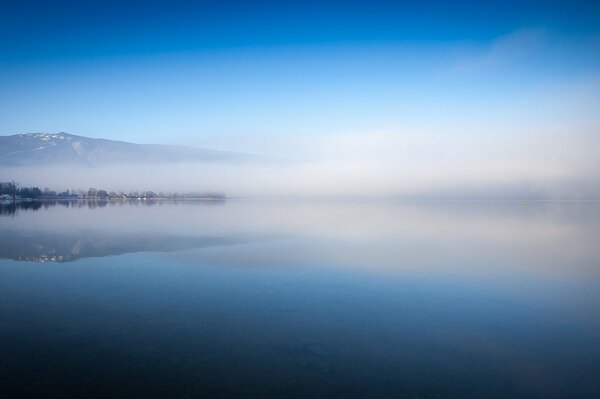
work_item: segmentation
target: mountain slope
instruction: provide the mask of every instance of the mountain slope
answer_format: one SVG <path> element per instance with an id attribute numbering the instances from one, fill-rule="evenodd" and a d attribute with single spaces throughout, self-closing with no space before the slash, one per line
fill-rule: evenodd
<path id="1" fill-rule="evenodd" d="M 153 162 L 243 162 L 260 161 L 261 157 L 246 154 L 182 146 L 168 145 L 139 144 L 117 141 L 84 137 L 61 132 L 56 134 L 48 133 L 32 133 L 7 136 L 0 136 L 0 165 L 24 166 L 62 163 L 96 165 L 130 162 L 142 163 Z"/>

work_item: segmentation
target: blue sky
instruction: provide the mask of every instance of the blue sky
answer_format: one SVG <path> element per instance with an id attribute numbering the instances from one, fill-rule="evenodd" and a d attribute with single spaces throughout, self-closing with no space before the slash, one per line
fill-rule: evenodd
<path id="1" fill-rule="evenodd" d="M 3 1 L 0 15 L 0 134 L 46 131 L 65 131 L 77 134 L 146 143 L 177 143 L 305 158 L 334 156 L 326 150 L 345 137 L 383 137 L 383 148 L 391 135 L 410 136 L 454 134 L 458 141 L 493 135 L 499 137 L 523 123 L 536 127 L 566 125 L 575 120 L 580 124 L 595 126 L 596 88 L 600 66 L 600 8 L 597 2 L 471 2 L 348 1 L 332 2 L 285 1 L 271 2 L 157 2 Z"/>

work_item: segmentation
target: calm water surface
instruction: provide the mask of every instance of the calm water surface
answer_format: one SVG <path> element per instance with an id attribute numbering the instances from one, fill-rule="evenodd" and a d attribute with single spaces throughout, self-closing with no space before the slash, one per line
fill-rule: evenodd
<path id="1" fill-rule="evenodd" d="M 525 207 L 521 202 L 266 201 L 229 201 L 202 203 L 75 203 L 0 209 L 0 398 L 246 398 L 253 397 L 276 398 L 600 398 L 600 203 L 534 202 Z"/>

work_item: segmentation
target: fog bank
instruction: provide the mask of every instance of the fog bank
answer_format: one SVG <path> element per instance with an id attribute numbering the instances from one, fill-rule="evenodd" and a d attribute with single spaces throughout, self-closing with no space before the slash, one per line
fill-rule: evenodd
<path id="1" fill-rule="evenodd" d="M 13 179 L 23 186 L 47 187 L 53 190 L 86 189 L 92 187 L 109 191 L 218 192 L 231 197 L 269 198 L 350 197 L 378 198 L 383 197 L 418 198 L 528 199 L 587 199 L 600 198 L 600 189 L 597 177 L 590 172 L 573 171 L 565 168 L 543 169 L 527 168 L 518 164 L 497 164 L 475 165 L 471 168 L 463 168 L 456 165 L 432 165 L 416 169 L 398 162 L 304 162 L 279 165 L 264 165 L 182 164 L 110 165 L 91 168 L 62 165 L 38 167 L 5 168 L 2 172 L 3 179 Z"/>

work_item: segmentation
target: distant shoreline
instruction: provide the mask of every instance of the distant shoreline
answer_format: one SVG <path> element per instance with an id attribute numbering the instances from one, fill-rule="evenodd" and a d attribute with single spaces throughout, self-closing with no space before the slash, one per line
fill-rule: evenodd
<path id="1" fill-rule="evenodd" d="M 61 192 L 52 190 L 46 188 L 42 190 L 37 187 L 19 187 L 19 183 L 12 181 L 8 182 L 0 183 L 0 203 L 10 203 L 45 200 L 76 201 L 82 200 L 107 201 L 112 201 L 116 200 L 123 201 L 129 200 L 134 201 L 190 200 L 224 200 L 226 195 L 218 192 L 189 192 L 185 193 L 175 192 L 133 191 L 126 193 L 122 191 L 109 191 L 102 189 L 91 188 L 87 190 L 66 190 Z"/>
<path id="2" fill-rule="evenodd" d="M 44 202 L 55 202 L 59 201 L 64 202 L 79 202 L 83 201 L 90 202 L 172 202 L 195 201 L 226 201 L 227 197 L 205 196 L 207 197 L 167 198 L 105 198 L 107 199 L 99 198 L 80 198 L 58 197 L 34 198 L 21 198 L 6 200 L 1 200 L 0 204 L 4 205 L 8 204 L 21 203 Z"/>

